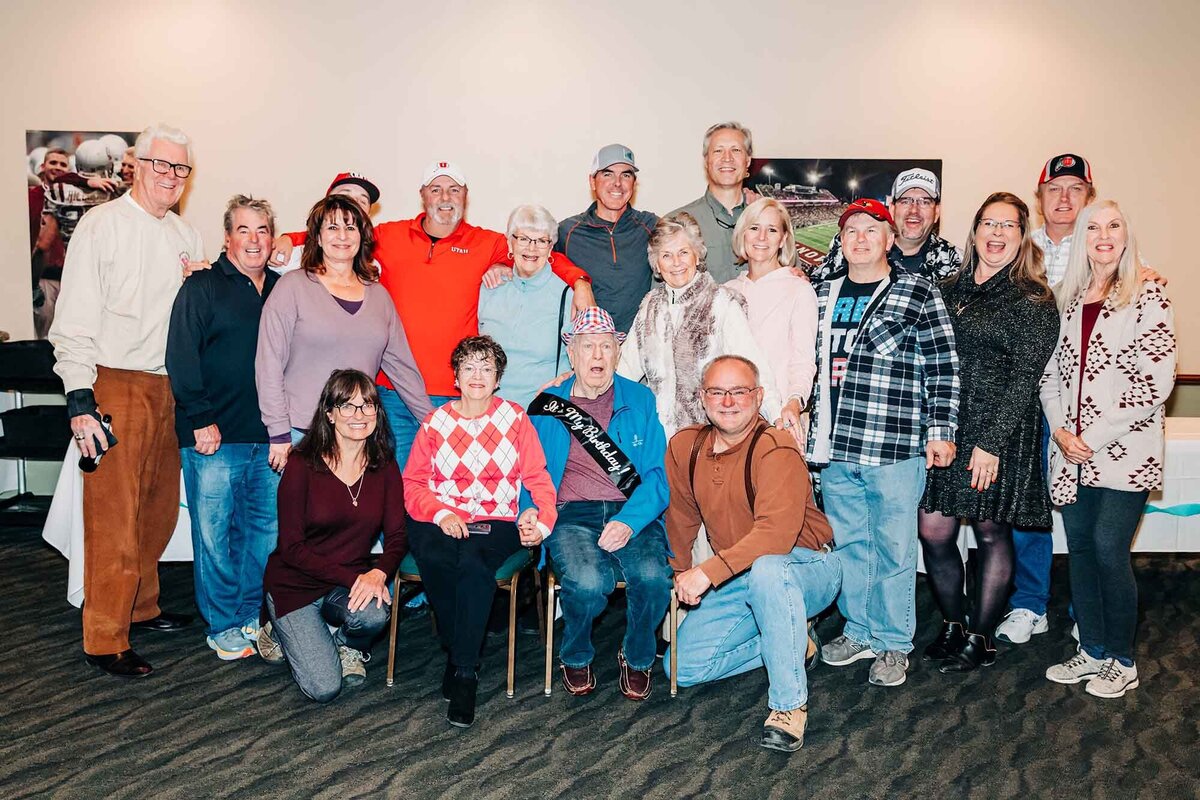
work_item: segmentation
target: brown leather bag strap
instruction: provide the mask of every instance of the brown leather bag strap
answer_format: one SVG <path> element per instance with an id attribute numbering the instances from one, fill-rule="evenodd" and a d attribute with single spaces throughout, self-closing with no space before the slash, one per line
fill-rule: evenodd
<path id="1" fill-rule="evenodd" d="M 745 470 L 744 477 L 746 493 L 752 516 L 754 512 L 756 493 L 753 485 L 751 471 L 752 473 L 752 461 L 755 447 L 757 442 L 767 428 L 766 424 L 760 423 L 754 433 L 748 446 L 745 464 Z"/>
<path id="2" fill-rule="evenodd" d="M 701 450 L 705 442 L 712 431 L 712 425 L 706 425 L 698 432 L 693 444 L 690 455 L 689 466 L 689 484 L 694 499 L 696 494 L 695 489 L 694 479 L 698 457 Z"/>

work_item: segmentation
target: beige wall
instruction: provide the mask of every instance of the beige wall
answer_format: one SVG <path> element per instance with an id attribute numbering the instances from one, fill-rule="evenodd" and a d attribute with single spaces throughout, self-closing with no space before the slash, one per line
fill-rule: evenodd
<path id="1" fill-rule="evenodd" d="M 222 202 L 235 191 L 271 198 L 286 229 L 295 229 L 335 172 L 351 168 L 374 177 L 384 192 L 377 219 L 411 216 L 417 211 L 416 189 L 423 166 L 434 158 L 458 160 L 471 180 L 471 220 L 500 227 L 511 206 L 540 201 L 561 217 L 587 205 L 586 169 L 596 146 L 615 140 L 632 146 L 642 167 L 639 206 L 665 213 L 701 192 L 700 134 L 713 121 L 734 117 L 752 127 L 760 155 L 850 157 L 942 157 L 945 162 L 944 233 L 960 244 L 973 209 L 990 190 L 1009 189 L 1029 199 L 1042 161 L 1067 149 L 1090 157 L 1101 193 L 1121 199 L 1141 233 L 1142 250 L 1171 281 L 1170 292 L 1180 308 L 1200 290 L 1189 256 L 1200 151 L 1194 144 L 1200 111 L 1194 76 L 1200 73 L 1200 5 L 1192 0 L 1160 2 L 864 2 L 530 2 L 412 3 L 246 2 L 9 2 L 4 5 L 0 49 L 6 64 L 0 94 L 0 277 L 13 291 L 0 292 L 0 328 L 29 337 L 23 143 L 26 128 L 132 130 L 161 119 L 194 135 L 197 166 L 184 214 L 202 229 L 210 256 L 219 253 Z M 1182 341 L 1200 341 L 1200 314 L 1179 314 Z M 1181 371 L 1200 372 L 1200 348 L 1185 348 Z"/>

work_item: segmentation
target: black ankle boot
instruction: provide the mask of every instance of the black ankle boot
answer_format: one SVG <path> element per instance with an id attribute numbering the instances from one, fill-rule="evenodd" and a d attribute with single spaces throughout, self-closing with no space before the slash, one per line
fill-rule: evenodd
<path id="1" fill-rule="evenodd" d="M 448 656 L 443 676 L 441 686 L 442 696 L 444 700 L 450 700 L 451 682 L 455 673 L 455 668 Z"/>
<path id="2" fill-rule="evenodd" d="M 450 703 L 447 713 L 447 719 L 451 725 L 464 728 L 471 726 L 474 720 L 478 682 L 477 672 L 469 668 L 458 668 L 451 678 L 449 688 L 449 697 Z"/>
<path id="3" fill-rule="evenodd" d="M 970 671 L 980 666 L 990 666 L 994 664 L 996 656 L 996 650 L 992 641 L 981 634 L 967 632 L 963 646 L 959 651 L 946 657 L 939 667 L 939 672 L 947 674 Z"/>
<path id="4" fill-rule="evenodd" d="M 939 634 L 932 643 L 925 648 L 922 658 L 926 661 L 940 661 L 959 651 L 965 642 L 966 633 L 962 623 L 944 620 Z"/>

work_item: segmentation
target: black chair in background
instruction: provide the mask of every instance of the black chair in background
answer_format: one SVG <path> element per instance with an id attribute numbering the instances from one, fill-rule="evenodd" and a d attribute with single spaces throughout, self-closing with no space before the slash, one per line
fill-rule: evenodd
<path id="1" fill-rule="evenodd" d="M 34 525 L 43 523 L 49 508 L 51 496 L 36 495 L 27 490 L 26 461 L 31 460 L 59 462 L 71 437 L 65 405 L 25 405 L 25 394 L 64 394 L 62 380 L 52 371 L 55 361 L 52 347 L 47 340 L 32 341 L 0 342 L 0 391 L 10 392 L 14 408 L 0 413 L 0 459 L 17 459 L 17 493 L 0 496 L 0 527 L 8 525 Z"/>

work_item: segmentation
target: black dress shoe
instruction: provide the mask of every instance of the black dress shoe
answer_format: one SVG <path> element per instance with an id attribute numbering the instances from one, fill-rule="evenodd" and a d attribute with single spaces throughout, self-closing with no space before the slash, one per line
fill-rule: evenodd
<path id="1" fill-rule="evenodd" d="M 962 624 L 957 622 L 944 621 L 938 637 L 924 649 L 922 658 L 926 661 L 941 661 L 959 651 L 965 643 L 966 633 Z"/>
<path id="2" fill-rule="evenodd" d="M 940 672 L 945 674 L 965 672 L 973 670 L 981 666 L 992 666 L 995 662 L 996 650 L 991 640 L 981 634 L 973 633 L 967 633 L 963 644 L 959 651 L 946 657 L 938 668 Z"/>
<path id="3" fill-rule="evenodd" d="M 189 615 L 166 612 L 161 612 L 158 616 L 148 620 L 137 622 L 132 622 L 130 626 L 131 630 L 153 631 L 160 632 L 176 632 L 184 629 L 192 623 L 193 617 Z"/>
<path id="4" fill-rule="evenodd" d="M 136 678 L 148 676 L 153 670 L 152 666 L 132 649 L 128 649 L 119 653 L 106 655 L 93 655 L 85 653 L 85 660 L 90 664 L 114 676 L 126 678 Z"/>
<path id="5" fill-rule="evenodd" d="M 451 725 L 463 728 L 470 727 L 474 722 L 478 682 L 477 672 L 468 668 L 459 668 L 451 678 L 449 697 L 450 704 L 447 713 L 447 719 Z"/>

